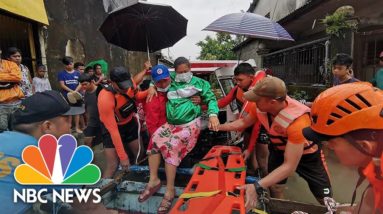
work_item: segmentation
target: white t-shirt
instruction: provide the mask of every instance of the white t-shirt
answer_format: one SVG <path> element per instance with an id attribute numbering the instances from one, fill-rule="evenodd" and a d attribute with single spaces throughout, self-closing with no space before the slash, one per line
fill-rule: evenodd
<path id="1" fill-rule="evenodd" d="M 42 92 L 47 90 L 51 90 L 51 86 L 48 78 L 44 78 L 34 77 L 33 80 L 33 84 L 35 88 L 35 92 Z"/>

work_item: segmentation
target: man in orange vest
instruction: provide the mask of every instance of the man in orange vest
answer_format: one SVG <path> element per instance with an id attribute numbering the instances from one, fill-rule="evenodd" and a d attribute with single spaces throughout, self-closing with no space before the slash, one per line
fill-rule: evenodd
<path id="1" fill-rule="evenodd" d="M 240 118 L 245 116 L 249 113 L 250 109 L 249 102 L 243 99 L 243 94 L 247 91 L 251 89 L 258 81 L 262 79 L 266 76 L 266 72 L 262 70 L 256 73 L 253 67 L 248 63 L 240 63 L 234 70 L 234 80 L 236 84 L 225 97 L 218 100 L 218 107 L 222 108 L 228 105 L 235 100 L 239 111 L 240 112 L 239 116 Z M 244 141 L 246 148 L 243 153 L 245 161 L 250 157 L 254 168 L 259 168 L 262 177 L 267 174 L 267 167 L 268 147 L 267 142 L 262 141 L 257 139 L 259 135 L 260 129 L 260 125 L 261 124 L 257 123 L 252 126 L 247 128 L 248 129 L 243 130 Z M 254 147 L 256 145 L 255 154 L 253 152 Z"/>
<path id="2" fill-rule="evenodd" d="M 249 101 L 253 102 L 250 113 L 245 117 L 232 122 L 220 125 L 219 130 L 226 131 L 231 131 L 240 130 L 250 126 L 259 121 L 265 128 L 270 138 L 271 143 L 269 147 L 270 152 L 268 166 L 269 174 L 254 184 L 256 185 L 251 184 L 241 187 L 246 189 L 246 207 L 249 208 L 256 205 L 257 192 L 262 192 L 263 189 L 270 188 L 272 197 L 283 198 L 284 183 L 285 184 L 289 175 L 296 171 L 300 176 L 306 180 L 312 192 L 318 201 L 322 203 L 324 197 L 332 196 L 331 186 L 322 151 L 317 145 L 305 139 L 302 133 L 302 129 L 312 124 L 309 115 L 310 109 L 299 102 L 287 96 L 287 90 L 283 81 L 278 78 L 268 76 L 258 82 L 252 90 L 245 93 L 244 98 Z"/>
<path id="3" fill-rule="evenodd" d="M 327 142 L 329 148 L 333 150 L 340 160 L 343 165 L 350 166 L 359 167 L 361 174 L 358 184 L 362 182 L 364 178 L 367 178 L 370 184 L 364 192 L 360 204 L 356 209 L 360 213 L 383 213 L 383 129 L 383 92 L 365 83 L 351 83 L 333 87 L 321 93 L 314 102 L 311 111 L 311 115 L 313 122 L 311 126 L 303 130 L 303 133 L 306 138 L 316 142 Z M 355 191 L 354 193 L 353 200 L 355 199 Z"/>

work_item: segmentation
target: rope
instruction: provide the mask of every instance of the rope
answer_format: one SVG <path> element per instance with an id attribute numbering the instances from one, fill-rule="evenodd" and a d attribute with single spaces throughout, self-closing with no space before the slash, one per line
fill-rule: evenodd
<path id="1" fill-rule="evenodd" d="M 324 203 L 328 211 L 328 212 L 325 213 L 327 214 L 334 214 L 336 213 L 338 204 L 333 198 L 329 197 L 325 197 L 324 199 Z"/>
<path id="2" fill-rule="evenodd" d="M 138 145 L 139 147 L 137 155 L 135 160 L 135 164 L 138 164 L 138 159 L 140 155 L 141 151 L 141 132 L 140 134 L 141 130 L 141 125 L 140 121 L 139 116 L 136 112 L 134 116 L 136 117 L 138 125 Z"/>

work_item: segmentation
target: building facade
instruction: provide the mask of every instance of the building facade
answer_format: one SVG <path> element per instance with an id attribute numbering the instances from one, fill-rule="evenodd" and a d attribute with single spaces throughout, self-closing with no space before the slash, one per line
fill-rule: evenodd
<path id="1" fill-rule="evenodd" d="M 335 1 L 327 0 L 277 1 L 259 0 L 254 8 L 252 12 L 260 14 L 270 18 L 283 26 L 291 35 L 295 40 L 295 42 L 283 42 L 254 39 L 250 39 L 234 49 L 242 52 L 241 56 L 245 59 L 253 57 L 257 58 L 257 63 L 264 67 L 270 67 L 274 70 L 276 75 L 293 84 L 331 84 L 331 68 L 330 59 L 337 53 L 343 52 L 351 55 L 354 59 L 354 63 L 353 67 L 356 78 L 363 80 L 370 80 L 377 69 L 377 56 L 383 49 L 383 29 L 382 20 L 383 14 L 380 9 L 383 5 L 382 1 L 367 0 L 363 1 L 353 0 L 343 0 Z M 338 38 L 327 34 L 325 26 L 322 21 L 327 15 L 332 14 L 337 10 L 345 6 L 352 9 L 352 14 L 348 21 L 356 23 L 357 29 L 346 32 Z"/>
<path id="2" fill-rule="evenodd" d="M 81 1 L 71 0 L 62 1 L 44 0 L 22 1 L 4 0 L 4 4 L 0 2 L 0 43 L 0 47 L 4 55 L 7 48 L 14 46 L 21 49 L 23 57 L 23 63 L 29 67 L 33 77 L 37 64 L 42 64 L 47 65 L 49 78 L 51 83 L 54 88 L 58 88 L 57 77 L 57 73 L 64 68 L 61 59 L 64 55 L 73 57 L 75 62 L 87 62 L 98 59 L 104 59 L 109 63 L 109 67 L 118 66 L 126 66 L 132 74 L 141 71 L 143 64 L 147 59 L 147 54 L 139 52 L 131 52 L 110 44 L 105 39 L 98 29 L 107 15 L 104 1 L 83 0 Z M 157 54 L 151 54 L 152 64 L 156 62 Z M 35 14 L 35 17 L 29 14 Z M 8 8 L 7 5 L 13 6 Z"/>

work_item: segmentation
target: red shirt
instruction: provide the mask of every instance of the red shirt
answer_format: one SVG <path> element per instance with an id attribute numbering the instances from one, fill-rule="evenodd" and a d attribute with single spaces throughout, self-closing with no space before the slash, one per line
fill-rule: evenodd
<path id="1" fill-rule="evenodd" d="M 151 102 L 145 104 L 144 107 L 146 122 L 150 137 L 151 137 L 156 130 L 161 126 L 166 123 L 166 110 L 167 94 L 162 92 L 158 92 L 158 95 L 153 97 L 151 101 Z"/>

